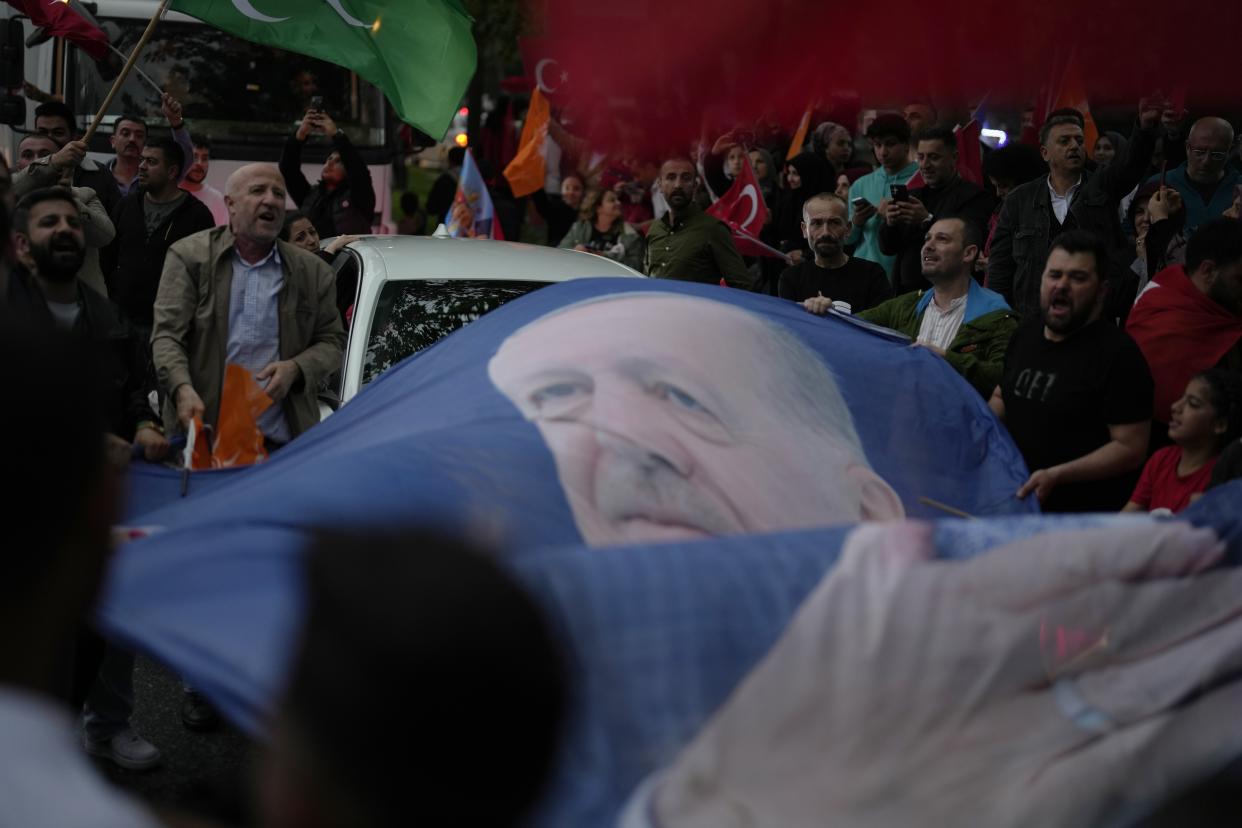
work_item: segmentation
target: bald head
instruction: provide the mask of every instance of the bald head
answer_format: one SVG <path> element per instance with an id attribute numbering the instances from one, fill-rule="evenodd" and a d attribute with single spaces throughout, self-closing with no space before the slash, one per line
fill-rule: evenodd
<path id="1" fill-rule="evenodd" d="M 1227 146 L 1232 144 L 1235 134 L 1233 127 L 1227 120 L 1217 117 L 1204 117 L 1196 121 L 1192 127 L 1189 135 L 1192 142 L 1196 137 L 1221 143 Z"/>
<path id="2" fill-rule="evenodd" d="M 282 229 L 286 207 L 286 190 L 284 180 L 276 167 L 268 164 L 251 164 L 239 168 L 227 179 L 225 201 L 229 211 L 231 228 L 235 236 L 247 238 L 260 243 L 269 244 L 275 241 Z"/>
<path id="3" fill-rule="evenodd" d="M 1235 135 L 1234 130 L 1229 122 L 1219 117 L 1204 117 L 1195 122 L 1191 129 L 1186 143 L 1187 155 L 1187 175 L 1192 181 L 1202 184 L 1213 184 L 1222 178 Z"/>
<path id="4" fill-rule="evenodd" d="M 231 174 L 226 181 L 225 195 L 234 195 L 247 185 L 250 180 L 256 178 L 273 178 L 283 185 L 284 181 L 283 177 L 276 166 L 269 164 L 255 163 L 240 167 Z"/>

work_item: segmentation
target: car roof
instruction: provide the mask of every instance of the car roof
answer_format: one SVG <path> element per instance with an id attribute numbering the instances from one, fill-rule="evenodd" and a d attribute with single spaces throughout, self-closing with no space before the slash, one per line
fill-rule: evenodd
<path id="1" fill-rule="evenodd" d="M 422 236 L 365 236 L 348 246 L 362 257 L 365 272 L 382 272 L 386 281 L 441 279 L 455 279 L 558 282 L 579 278 L 622 277 L 642 277 L 640 273 L 612 259 L 584 252 L 514 242 Z"/>

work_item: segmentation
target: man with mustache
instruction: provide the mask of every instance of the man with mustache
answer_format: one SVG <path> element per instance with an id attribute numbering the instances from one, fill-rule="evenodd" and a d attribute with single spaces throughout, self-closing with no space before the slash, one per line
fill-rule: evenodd
<path id="1" fill-rule="evenodd" d="M 489 364 L 489 378 L 540 431 L 555 459 L 559 478 L 585 543 L 596 546 L 783 530 L 903 517 L 903 506 L 894 491 L 870 467 L 838 385 L 818 355 L 788 331 L 722 302 L 675 294 L 623 294 L 580 303 L 553 312 L 516 331 L 501 346 Z M 727 373 L 712 369 L 722 363 L 729 366 Z"/>
<path id="2" fill-rule="evenodd" d="M 213 226 L 214 220 L 208 207 L 191 194 L 179 188 L 176 182 L 187 162 L 180 146 L 168 137 L 151 142 L 143 148 L 138 174 L 140 188 L 123 197 L 113 216 L 117 239 L 111 250 L 108 282 L 113 296 L 136 328 L 149 334 L 152 322 L 152 309 L 168 248 L 175 242 Z"/>
<path id="3" fill-rule="evenodd" d="M 813 260 L 805 260 L 782 271 L 777 288 L 780 297 L 802 303 L 807 311 L 821 316 L 826 314 L 834 301 L 847 303 L 851 313 L 861 313 L 892 297 L 892 287 L 883 269 L 877 263 L 847 255 L 844 248 L 844 239 L 849 234 L 848 207 L 843 199 L 832 193 L 821 193 L 806 200 L 802 209 L 802 232 L 814 254 Z"/>
<path id="4" fill-rule="evenodd" d="M 1109 252 L 1116 252 L 1114 272 L 1100 274 L 1102 280 L 1122 276 L 1124 256 L 1119 255 L 1125 244 L 1119 220 L 1119 202 L 1137 186 L 1145 172 L 1155 145 L 1161 114 L 1161 103 L 1155 100 L 1141 102 L 1139 120 L 1126 149 L 1104 168 L 1089 173 L 1082 118 L 1067 113 L 1050 116 L 1040 130 L 1040 153 L 1049 166 L 1049 175 L 1029 182 L 1013 190 L 1004 201 L 992 241 L 988 263 L 988 287 L 1000 293 L 1023 319 L 1040 316 L 1041 275 L 1053 242 L 1062 232 L 1085 230 L 1101 238 Z"/>
<path id="5" fill-rule="evenodd" d="M 1079 231 L 1061 234 L 1054 242 L 1041 279 L 1040 317 L 1027 319 L 1010 340 L 1003 376 L 988 405 L 1004 421 L 1032 473 L 1016 495 L 1020 498 L 1035 494 L 1046 512 L 1114 512 L 1124 505 L 1147 455 L 1153 407 L 1153 381 L 1148 365 L 1133 339 L 1101 316 L 1106 293 L 1107 251 L 1103 242 L 1090 234 Z"/>
<path id="6" fill-rule="evenodd" d="M 143 152 L 149 136 L 148 126 L 140 116 L 126 113 L 115 121 L 110 142 L 116 157 L 107 164 L 121 196 L 125 196 L 138 189 L 141 185 L 138 174 Z M 187 158 L 193 158 L 193 144 L 188 130 L 185 126 L 180 103 L 166 92 L 161 99 L 161 109 L 171 131 L 172 137 Z M 178 182 L 184 178 L 189 168 L 186 164 L 178 175 Z"/>
<path id="7" fill-rule="evenodd" d="M 164 419 L 169 430 L 184 430 L 196 416 L 212 426 L 218 419 L 225 364 L 237 364 L 248 370 L 276 403 L 261 415 L 258 423 L 270 450 L 282 446 L 318 421 L 317 382 L 339 367 L 345 337 L 336 305 L 335 278 L 330 268 L 317 256 L 278 239 L 283 224 L 287 194 L 283 177 L 272 165 L 252 164 L 233 172 L 225 189 L 231 225 L 202 231 L 173 244 L 168 252 L 155 301 L 151 348 L 158 379 L 165 394 Z"/>
<path id="8" fill-rule="evenodd" d="M 749 288 L 752 280 L 744 261 L 737 251 L 728 227 L 717 219 L 705 213 L 694 201 L 699 182 L 696 168 L 688 158 L 670 158 L 663 163 L 659 175 L 660 192 L 669 205 L 669 211 L 653 223 L 648 233 L 644 272 L 653 277 L 717 284 L 723 279 L 729 286 Z"/>
<path id="9" fill-rule="evenodd" d="M 73 333 L 89 344 L 90 350 L 99 360 L 108 393 L 103 401 L 109 453 L 114 465 L 124 465 L 136 450 L 151 462 L 165 458 L 170 448 L 148 400 L 154 387 L 143 342 L 111 302 L 77 278 L 87 252 L 79 204 L 69 189 L 54 188 L 34 191 L 19 202 L 14 217 L 14 240 L 20 265 L 10 273 L 7 301 L 14 311 L 33 322 Z M 98 676 L 83 708 L 83 730 L 87 751 L 137 771 L 155 766 L 160 760 L 159 750 L 133 731 L 130 722 L 133 706 L 133 654 L 108 645 L 104 650 Z"/>

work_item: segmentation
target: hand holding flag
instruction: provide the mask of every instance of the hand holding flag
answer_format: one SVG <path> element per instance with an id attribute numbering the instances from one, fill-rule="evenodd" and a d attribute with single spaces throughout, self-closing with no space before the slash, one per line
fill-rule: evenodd
<path id="1" fill-rule="evenodd" d="M 763 256 L 781 258 L 789 262 L 789 257 L 757 239 L 768 219 L 769 213 L 748 157 L 744 157 L 743 168 L 728 191 L 705 211 L 727 224 L 733 232 L 735 245 L 741 254 L 751 256 Z"/>

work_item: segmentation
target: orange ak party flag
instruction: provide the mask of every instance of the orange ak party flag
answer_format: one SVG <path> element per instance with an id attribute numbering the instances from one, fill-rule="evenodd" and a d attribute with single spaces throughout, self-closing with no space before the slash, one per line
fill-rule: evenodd
<path id="1" fill-rule="evenodd" d="M 808 106 L 801 119 L 786 156 L 787 161 L 792 159 L 798 155 L 802 150 L 809 127 L 812 111 L 812 107 Z"/>
<path id="2" fill-rule="evenodd" d="M 1069 107 L 1074 108 L 1081 112 L 1084 120 L 1084 146 L 1088 157 L 1094 157 L 1094 149 L 1099 133 L 1090 111 L 1084 82 L 1076 55 L 1071 53 L 1059 89 L 1052 97 L 1049 111 Z"/>
<path id="3" fill-rule="evenodd" d="M 264 443 L 264 437 L 258 425 L 258 417 L 274 403 L 249 372 L 239 365 L 229 364 L 226 368 L 219 415 L 214 442 L 209 440 L 200 419 L 196 418 L 187 447 L 190 458 L 190 468 L 194 470 L 249 465 L 265 460 L 268 456 Z"/>
<path id="4" fill-rule="evenodd" d="M 550 114 L 550 106 L 542 91 L 537 86 L 532 94 L 516 155 L 505 168 L 504 175 L 509 182 L 514 196 L 520 198 L 543 188 L 546 176 L 546 161 L 543 151 Z"/>

